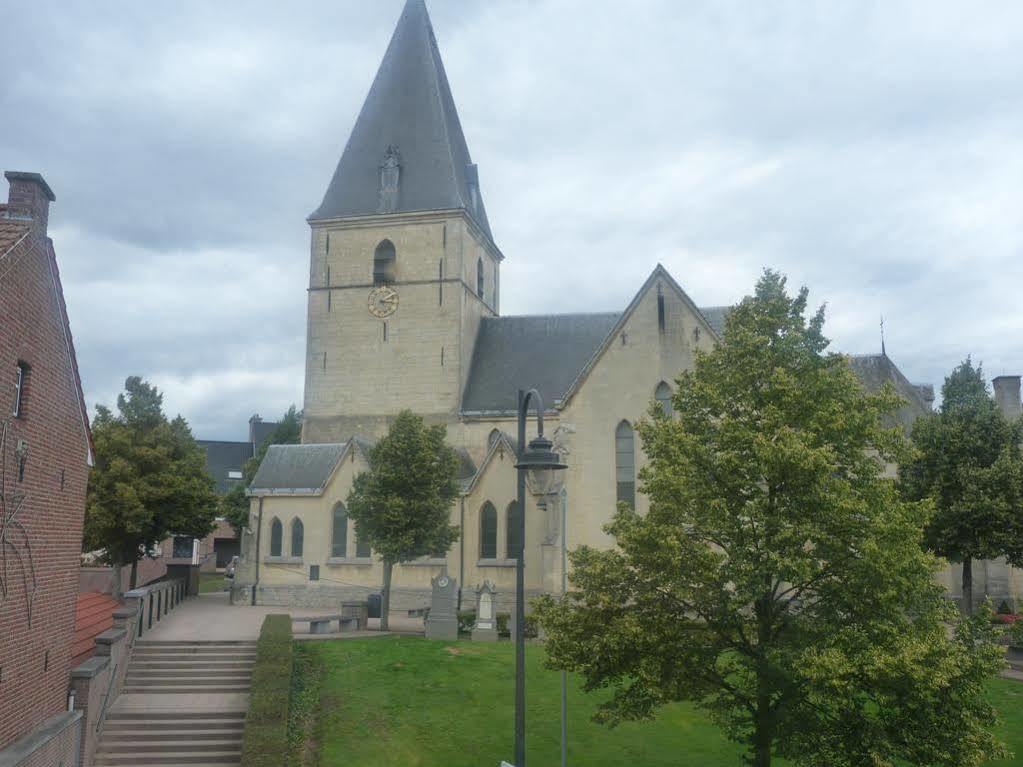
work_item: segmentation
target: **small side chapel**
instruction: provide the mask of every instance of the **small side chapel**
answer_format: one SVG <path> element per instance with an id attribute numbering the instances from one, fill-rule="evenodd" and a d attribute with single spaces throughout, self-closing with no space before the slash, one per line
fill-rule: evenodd
<path id="1" fill-rule="evenodd" d="M 621 500 L 644 512 L 647 501 L 636 489 L 637 470 L 644 460 L 633 426 L 654 405 L 670 410 L 674 378 L 693 364 L 695 349 L 710 350 L 720 339 L 728 307 L 699 307 L 664 268 L 658 264 L 623 311 L 557 315 L 501 316 L 500 270 L 504 257 L 494 238 L 482 196 L 479 170 L 471 159 L 424 0 L 408 0 L 320 207 L 312 213 L 302 445 L 272 446 L 249 488 L 251 511 L 236 579 L 236 600 L 264 604 L 328 606 L 380 592 L 383 567 L 370 548 L 357 540 L 343 503 L 357 474 L 368 469 L 367 454 L 398 412 L 406 408 L 448 428 L 448 440 L 461 454 L 461 495 L 450 514 L 462 534 L 450 550 L 394 568 L 391 605 L 396 612 L 428 606 L 434 579 L 445 573 L 457 581 L 462 609 L 475 603 L 474 584 L 493 583 L 499 612 L 508 612 L 514 597 L 515 551 L 524 548 L 527 596 L 561 591 L 562 547 L 611 545 L 602 529 Z M 551 495 L 526 499 L 526 541 L 517 540 L 515 412 L 517 389 L 536 387 L 544 398 L 548 431 L 567 465 Z M 885 354 L 850 358 L 854 369 L 869 389 L 890 381 L 906 402 L 899 419 L 907 426 L 930 409 L 931 388 L 911 385 Z M 1023 591 L 1020 575 L 1004 566 L 992 569 L 990 587 L 1009 594 Z"/>

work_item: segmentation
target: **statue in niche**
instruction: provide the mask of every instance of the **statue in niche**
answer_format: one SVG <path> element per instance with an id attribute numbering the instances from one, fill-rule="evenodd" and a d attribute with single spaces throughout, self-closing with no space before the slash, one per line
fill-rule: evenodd
<path id="1" fill-rule="evenodd" d="M 397 211 L 401 171 L 401 161 L 400 154 L 396 146 L 388 145 L 383 162 L 380 168 L 379 213 L 388 213 Z"/>

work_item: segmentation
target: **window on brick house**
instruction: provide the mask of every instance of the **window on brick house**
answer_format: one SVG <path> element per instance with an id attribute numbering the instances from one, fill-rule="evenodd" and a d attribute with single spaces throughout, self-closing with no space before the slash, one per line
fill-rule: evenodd
<path id="1" fill-rule="evenodd" d="M 26 364 L 19 362 L 16 367 L 15 380 L 15 387 L 12 411 L 13 416 L 18 417 L 22 416 L 23 406 L 23 393 L 27 378 L 28 369 Z"/>
<path id="2" fill-rule="evenodd" d="M 173 540 L 173 558 L 184 558 L 191 559 L 193 552 L 193 538 L 184 536 L 175 536 Z"/>

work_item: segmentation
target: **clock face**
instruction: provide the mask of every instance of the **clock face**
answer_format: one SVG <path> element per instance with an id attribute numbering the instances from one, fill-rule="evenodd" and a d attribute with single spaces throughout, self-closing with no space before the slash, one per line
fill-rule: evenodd
<path id="1" fill-rule="evenodd" d="M 440 587 L 443 588 L 447 586 L 449 582 L 448 578 L 446 576 L 442 576 L 437 582 Z"/>
<path id="2" fill-rule="evenodd" d="M 393 314 L 397 309 L 399 300 L 397 291 L 393 288 L 389 286 L 381 286 L 373 289 L 370 293 L 368 299 L 368 310 L 374 316 L 380 318 L 386 318 Z"/>

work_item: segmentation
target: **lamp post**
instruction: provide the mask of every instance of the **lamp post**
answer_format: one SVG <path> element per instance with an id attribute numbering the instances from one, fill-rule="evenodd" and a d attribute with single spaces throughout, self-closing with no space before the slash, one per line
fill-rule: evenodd
<path id="1" fill-rule="evenodd" d="M 525 506 L 526 474 L 530 473 L 534 488 L 541 498 L 545 497 L 554 480 L 554 471 L 566 468 L 553 448 L 553 443 L 544 437 L 543 417 L 545 408 L 539 394 L 534 388 L 527 391 L 519 389 L 518 394 L 518 423 L 517 500 L 519 511 L 519 549 L 516 556 L 515 707 L 515 767 L 526 767 L 525 744 L 525 647 L 524 643 L 525 613 L 524 586 L 524 553 L 526 537 Z M 535 409 L 538 423 L 537 436 L 526 445 L 526 420 L 531 403 Z"/>

